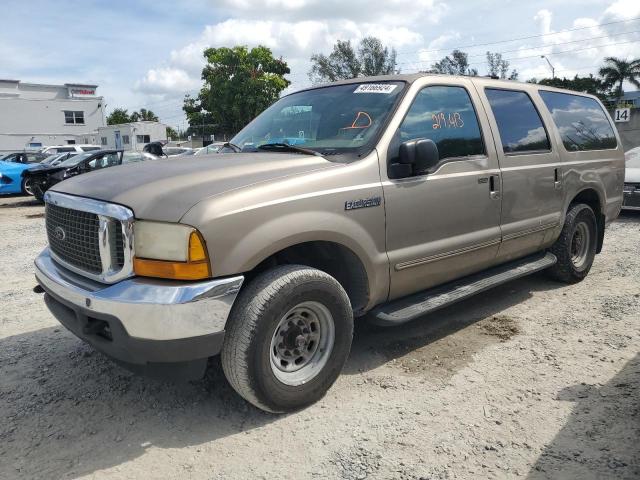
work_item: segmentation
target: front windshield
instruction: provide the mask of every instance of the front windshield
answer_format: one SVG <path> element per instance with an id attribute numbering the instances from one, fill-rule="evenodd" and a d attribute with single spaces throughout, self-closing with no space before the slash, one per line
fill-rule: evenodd
<path id="1" fill-rule="evenodd" d="M 404 82 L 382 82 L 378 83 L 356 83 L 319 88 L 295 93 L 282 98 L 262 113 L 232 139 L 231 143 L 238 146 L 244 151 L 257 151 L 257 147 L 267 144 L 282 143 L 314 150 L 324 155 L 353 153 L 362 154 L 369 144 L 376 139 L 404 88 Z"/>
<path id="2" fill-rule="evenodd" d="M 52 154 L 54 155 L 50 155 L 43 159 L 40 163 L 43 164 L 52 164 L 55 160 L 64 155 L 65 154 Z"/>
<path id="3" fill-rule="evenodd" d="M 70 158 L 57 165 L 60 167 L 71 167 L 76 165 L 79 163 L 83 160 L 93 155 L 94 155 L 94 151 L 89 153 L 81 153 Z"/>

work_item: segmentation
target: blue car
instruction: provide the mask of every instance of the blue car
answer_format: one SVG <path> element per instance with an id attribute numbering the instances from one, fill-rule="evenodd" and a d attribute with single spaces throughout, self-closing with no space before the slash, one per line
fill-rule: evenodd
<path id="1" fill-rule="evenodd" d="M 33 196 L 32 181 L 30 177 L 24 177 L 22 173 L 35 165 L 31 164 L 28 164 L 13 162 L 0 161 L 0 195 L 5 194 L 17 194 L 21 193 Z"/>

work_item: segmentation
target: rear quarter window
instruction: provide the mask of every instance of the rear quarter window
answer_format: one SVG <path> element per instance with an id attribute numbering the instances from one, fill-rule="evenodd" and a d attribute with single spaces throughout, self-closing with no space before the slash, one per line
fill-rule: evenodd
<path id="1" fill-rule="evenodd" d="M 617 141 L 610 121 L 600 105 L 595 99 L 571 94 L 541 90 L 539 93 L 549 111 L 560 134 L 565 148 L 569 151 L 582 151 L 612 149 L 617 148 Z"/>

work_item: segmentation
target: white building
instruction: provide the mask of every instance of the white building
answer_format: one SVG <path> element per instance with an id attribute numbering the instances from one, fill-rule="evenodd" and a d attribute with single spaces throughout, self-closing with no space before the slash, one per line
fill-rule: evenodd
<path id="1" fill-rule="evenodd" d="M 158 122 L 150 121 L 134 122 L 107 126 L 98 128 L 98 144 L 107 149 L 117 149 L 141 151 L 146 144 L 157 141 L 165 142 L 167 138 L 166 133 L 166 125 Z"/>
<path id="2" fill-rule="evenodd" d="M 97 85 L 72 84 L 54 85 L 25 83 L 18 80 L 0 80 L 0 151 L 16 151 L 28 149 L 36 149 L 44 146 L 79 143 L 95 144 L 97 140 L 97 128 L 105 125 L 103 98 L 96 94 Z"/>

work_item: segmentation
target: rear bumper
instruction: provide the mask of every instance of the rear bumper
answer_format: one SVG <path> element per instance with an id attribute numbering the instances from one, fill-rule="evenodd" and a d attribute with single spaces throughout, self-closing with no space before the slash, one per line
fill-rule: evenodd
<path id="1" fill-rule="evenodd" d="M 73 333 L 109 356 L 121 362 L 138 365 L 171 363 L 203 360 L 220 352 L 227 318 L 243 281 L 242 276 L 198 282 L 178 282 L 141 278 L 133 278 L 111 285 L 94 282 L 71 272 L 56 264 L 46 248 L 35 260 L 36 278 L 46 293 L 45 301 L 49 309 L 60 322 Z"/>

